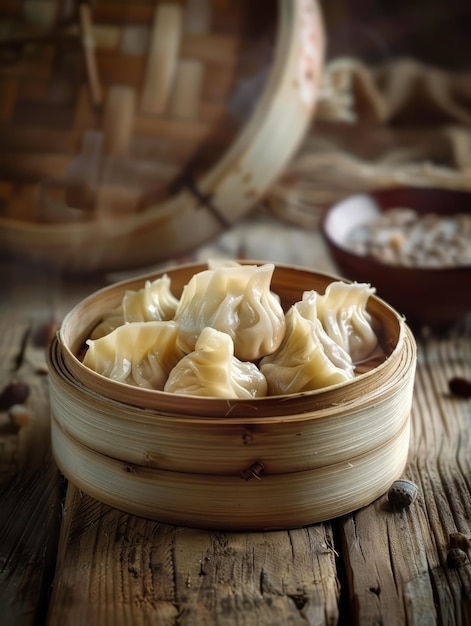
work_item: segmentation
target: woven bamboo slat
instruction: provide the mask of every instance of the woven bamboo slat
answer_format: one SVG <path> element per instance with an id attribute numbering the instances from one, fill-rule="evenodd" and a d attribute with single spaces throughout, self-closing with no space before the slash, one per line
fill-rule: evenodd
<path id="1" fill-rule="evenodd" d="M 247 529 L 293 527 L 326 520 L 364 506 L 380 496 L 403 471 L 408 452 L 410 414 L 416 362 L 415 340 L 402 318 L 382 300 L 370 296 L 369 310 L 381 327 L 380 340 L 386 356 L 352 380 L 312 392 L 244 400 L 191 397 L 133 387 L 100 376 L 80 363 L 83 342 L 104 313 L 120 302 L 125 290 L 138 288 L 148 279 L 162 276 L 163 272 L 110 286 L 84 299 L 66 317 L 49 353 L 53 446 L 55 457 L 63 473 L 82 490 L 116 508 L 167 522 L 201 527 Z M 321 293 L 335 277 L 296 267 L 276 265 L 271 287 L 280 297 L 285 309 L 300 299 L 305 290 L 315 289 Z M 206 266 L 195 264 L 166 270 L 177 298 L 192 275 Z"/>
<path id="2" fill-rule="evenodd" d="M 0 15 L 4 23 L 0 50 L 9 60 L 0 65 L 0 160 L 3 182 L 15 181 L 17 185 L 37 184 L 45 188 L 62 185 L 64 192 L 51 213 L 48 202 L 29 203 L 19 214 L 10 210 L 8 197 L 0 206 L 0 249 L 76 272 L 138 267 L 188 252 L 245 215 L 266 191 L 295 151 L 312 118 L 323 67 L 324 32 L 317 0 L 264 0 L 221 3 L 216 0 L 158 0 L 154 3 L 98 0 L 91 5 L 81 3 L 76 15 L 52 0 L 43 20 L 33 23 L 25 9 L 26 1 L 18 4 L 16 17 Z M 118 192 L 99 193 L 101 186 L 113 185 L 108 172 L 118 163 L 133 175 L 120 176 Z M 95 142 L 93 173 L 84 164 L 91 156 L 83 152 L 90 134 L 101 139 Z M 67 189 L 78 185 L 89 190 L 85 203 Z M 171 175 L 161 176 L 165 164 Z"/>

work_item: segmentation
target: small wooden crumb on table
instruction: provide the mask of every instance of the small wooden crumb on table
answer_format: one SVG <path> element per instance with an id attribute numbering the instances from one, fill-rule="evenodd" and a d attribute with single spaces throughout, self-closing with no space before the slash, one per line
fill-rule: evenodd
<path id="1" fill-rule="evenodd" d="M 49 448 L 49 410 L 46 344 L 55 327 L 76 303 L 106 283 L 105 277 L 70 278 L 6 259 L 0 262 L 0 389 L 17 380 L 27 384 L 30 392 L 23 404 L 26 412 L 15 425 L 5 410 L 0 412 L 0 626 L 108 626 L 132 625 L 196 626 L 374 625 L 471 625 L 471 400 L 449 391 L 452 378 L 471 379 L 471 323 L 439 337 L 431 333 L 418 337 L 418 362 L 412 410 L 412 428 L 409 461 L 403 477 L 418 485 L 418 496 L 407 508 L 393 509 L 386 494 L 367 507 L 340 518 L 297 529 L 263 532 L 208 531 L 150 521 L 107 507 L 66 482 L 56 467 Z"/>

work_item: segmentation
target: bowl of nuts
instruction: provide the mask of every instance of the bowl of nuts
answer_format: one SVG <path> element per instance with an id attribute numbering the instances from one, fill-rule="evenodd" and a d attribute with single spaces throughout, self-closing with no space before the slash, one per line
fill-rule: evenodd
<path id="1" fill-rule="evenodd" d="M 445 331 L 461 321 L 471 310 L 471 291 L 469 287 L 471 276 L 471 195 L 465 192 L 442 189 L 402 187 L 356 194 L 343 199 L 326 211 L 323 217 L 321 229 L 329 251 L 341 274 L 350 280 L 370 282 L 376 286 L 377 294 L 405 316 L 408 324 L 416 331 L 426 326 L 438 331 Z"/>

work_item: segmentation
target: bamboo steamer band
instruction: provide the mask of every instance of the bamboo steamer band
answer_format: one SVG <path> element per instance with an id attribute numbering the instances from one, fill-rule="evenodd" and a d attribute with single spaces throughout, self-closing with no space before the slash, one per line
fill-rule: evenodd
<path id="1" fill-rule="evenodd" d="M 139 288 L 147 277 L 102 289 L 77 305 L 67 316 L 49 353 L 53 453 L 64 475 L 84 491 L 113 507 L 157 520 L 199 527 L 235 529 L 261 529 L 293 527 L 330 519 L 370 503 L 386 491 L 404 469 L 408 454 L 411 407 L 416 363 L 415 339 L 402 318 L 384 302 L 371 295 L 369 307 L 382 325 L 387 357 L 381 364 L 351 381 L 313 392 L 243 401 L 185 397 L 156 391 L 145 395 L 142 389 L 123 384 L 119 394 L 115 385 L 83 367 L 76 355 L 87 333 L 111 302 L 117 303 L 126 288 Z M 285 307 L 297 300 L 304 290 L 317 289 L 322 292 L 335 277 L 301 268 L 277 265 L 271 288 L 279 294 Z M 194 273 L 207 266 L 195 264 L 167 270 L 176 294 Z"/>
<path id="2" fill-rule="evenodd" d="M 396 436 L 385 444 L 349 461 L 300 472 L 264 475 L 258 480 L 244 480 L 239 476 L 224 476 L 173 472 L 129 465 L 83 446 L 67 435 L 53 418 L 52 425 L 52 448 L 60 470 L 84 492 L 112 507 L 137 515 L 163 522 L 193 527 L 233 530 L 269 530 L 297 527 L 328 520 L 348 513 L 370 503 L 383 494 L 390 484 L 402 474 L 407 460 L 410 424 L 407 420 Z"/>
<path id="3" fill-rule="evenodd" d="M 182 255 L 213 237 L 248 213 L 281 172 L 299 144 L 312 118 L 320 83 L 324 56 L 324 32 L 317 0 L 277 0 L 278 21 L 274 60 L 261 95 L 247 122 L 217 162 L 203 174 L 193 174 L 188 166 L 181 172 L 180 183 L 168 197 L 147 203 L 144 210 L 127 212 L 120 211 L 125 205 L 136 201 L 132 189 L 103 185 L 96 193 L 98 206 L 92 206 L 98 219 L 49 223 L 16 219 L 11 215 L 0 219 L 0 248 L 74 272 L 137 267 Z M 176 58 L 183 21 L 180 3 L 162 2 L 156 8 L 155 29 L 162 30 L 162 19 L 168 25 L 164 34 L 173 33 L 168 49 L 162 51 L 159 42 L 161 37 L 153 37 L 141 98 L 131 88 L 124 90 L 111 86 L 105 106 L 104 142 L 106 154 L 113 156 L 124 154 L 133 128 L 142 135 L 160 137 L 172 144 L 170 136 L 177 135 L 176 144 L 205 140 L 211 134 L 209 125 L 179 117 L 193 107 L 194 95 L 187 92 L 191 85 L 197 90 L 200 83 L 198 61 L 187 63 L 189 50 L 181 49 L 182 58 Z M 28 129 L 19 128 L 17 140 L 11 136 L 12 128 L 7 124 L 7 145 L 14 145 L 15 149 L 0 154 L 5 176 L 12 179 L 51 178 L 69 167 L 70 156 L 55 152 L 42 154 L 38 148 L 31 153 L 20 151 L 21 139 Z M 90 38 L 86 36 L 87 66 L 95 100 L 101 104 L 102 98 L 94 64 L 90 64 Z M 181 165 L 168 159 L 155 171 L 154 180 L 163 175 L 165 180 L 174 181 Z M 183 94 L 177 103 L 170 97 L 169 89 L 172 79 Z M 87 204 L 93 203 L 91 189 L 85 188 L 78 191 Z M 177 115 L 176 119 L 168 119 L 159 113 L 167 106 Z M 108 206 L 113 202 L 121 205 L 115 216 L 108 215 Z M 115 135 L 112 128 L 117 118 L 125 120 Z M 89 174 L 93 178 L 99 170 L 98 162 Z M 75 146 L 77 138 L 74 134 L 68 141 Z M 137 116 L 136 110 L 143 105 L 145 110 Z M 66 141 L 59 134 L 58 141 L 61 146 Z M 180 101 L 184 96 L 185 110 Z"/>

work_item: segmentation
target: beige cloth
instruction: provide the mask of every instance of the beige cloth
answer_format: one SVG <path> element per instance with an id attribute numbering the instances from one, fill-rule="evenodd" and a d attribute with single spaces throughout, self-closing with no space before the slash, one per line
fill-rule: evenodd
<path id="1" fill-rule="evenodd" d="M 369 68 L 354 59 L 337 59 L 327 65 L 316 114 L 310 131 L 297 155 L 267 197 L 268 206 L 279 216 L 306 226 L 315 226 L 321 211 L 326 205 L 353 192 L 376 188 L 407 185 L 471 190 L 471 73 L 448 72 L 442 69 L 425 65 L 413 59 L 399 59 L 375 68 Z"/>

